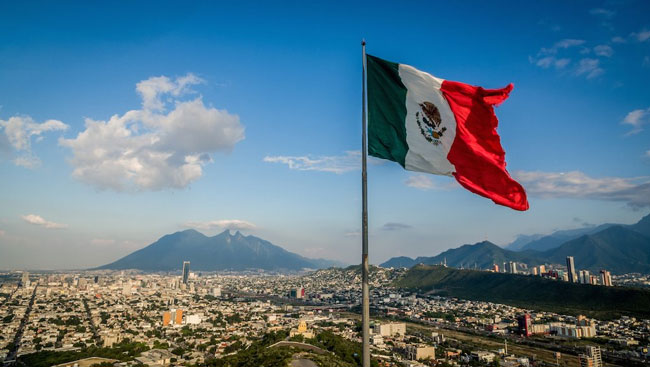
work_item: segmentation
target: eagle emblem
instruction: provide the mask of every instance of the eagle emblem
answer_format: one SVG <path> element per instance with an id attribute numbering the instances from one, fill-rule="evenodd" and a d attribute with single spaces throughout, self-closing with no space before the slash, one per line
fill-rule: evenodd
<path id="1" fill-rule="evenodd" d="M 439 109 L 432 103 L 426 101 L 419 104 L 421 111 L 416 112 L 416 120 L 420 130 L 425 139 L 435 145 L 440 145 L 440 139 L 446 130 L 446 127 L 441 127 L 442 120 Z"/>

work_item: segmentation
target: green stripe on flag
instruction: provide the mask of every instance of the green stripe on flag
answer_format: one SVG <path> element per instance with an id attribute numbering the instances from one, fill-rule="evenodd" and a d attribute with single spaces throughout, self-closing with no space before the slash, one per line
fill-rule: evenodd
<path id="1" fill-rule="evenodd" d="M 387 61 L 367 54 L 368 123 L 368 149 L 369 155 L 397 162 L 404 167 L 408 146 L 406 142 L 406 133 L 405 120 L 407 111 L 406 106 L 406 97 L 407 91 L 399 75 L 399 64 Z"/>

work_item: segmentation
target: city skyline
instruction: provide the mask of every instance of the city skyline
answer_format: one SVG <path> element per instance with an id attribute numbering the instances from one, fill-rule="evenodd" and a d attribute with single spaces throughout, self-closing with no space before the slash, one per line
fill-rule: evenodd
<path id="1" fill-rule="evenodd" d="M 509 100 L 497 109 L 509 172 L 526 187 L 532 208 L 526 213 L 514 213 L 459 189 L 451 179 L 402 171 L 395 163 L 372 159 L 369 169 L 370 261 L 376 264 L 395 256 L 432 256 L 450 248 L 487 239 L 502 246 L 517 236 L 608 223 L 633 224 L 650 211 L 650 147 L 648 143 L 650 60 L 650 26 L 644 18 L 648 4 L 634 1 L 628 3 L 508 4 L 509 13 L 487 4 L 414 3 L 422 14 L 436 14 L 436 23 L 415 21 L 408 10 L 391 3 L 333 5 L 324 3 L 279 8 L 265 5 L 204 5 L 191 9 L 168 3 L 130 8 L 73 4 L 0 4 L 0 94 L 0 172 L 0 269 L 63 269 L 86 268 L 107 264 L 168 234 L 193 227 L 209 236 L 230 228 L 268 240 L 302 256 L 358 263 L 360 248 L 360 158 L 361 78 L 360 39 L 367 39 L 369 53 L 449 79 L 492 88 L 516 84 Z"/>

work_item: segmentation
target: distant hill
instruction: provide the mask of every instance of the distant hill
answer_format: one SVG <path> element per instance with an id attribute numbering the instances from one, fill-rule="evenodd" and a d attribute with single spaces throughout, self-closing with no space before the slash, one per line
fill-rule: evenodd
<path id="1" fill-rule="evenodd" d="M 531 235 L 519 234 L 514 241 L 504 247 L 505 249 L 513 251 L 518 251 L 522 249 L 526 245 L 541 238 L 547 236 L 542 234 L 535 234 Z"/>
<path id="2" fill-rule="evenodd" d="M 650 319 L 650 290 L 625 287 L 609 287 L 571 283 L 547 279 L 540 277 L 480 271 L 454 269 L 449 267 L 419 265 L 412 268 L 393 284 L 398 287 L 426 293 L 472 300 L 500 303 L 537 310 L 573 314 L 584 314 L 605 319 L 627 315 Z"/>
<path id="3" fill-rule="evenodd" d="M 213 237 L 208 237 L 197 231 L 191 229 L 163 236 L 155 242 L 112 263 L 102 266 L 96 269 L 137 269 L 147 271 L 166 271 L 181 270 L 182 262 L 186 260 L 190 261 L 192 271 L 240 270 L 253 269 L 276 270 L 287 270 L 316 269 L 343 265 L 338 262 L 320 259 L 309 259 L 288 251 L 269 242 L 254 236 L 246 236 L 237 231 L 234 235 L 227 230 Z"/>
<path id="4" fill-rule="evenodd" d="M 416 264 L 415 259 L 410 258 L 410 257 L 401 256 L 399 257 L 394 257 L 383 263 L 379 266 L 386 268 L 409 268 L 415 265 Z"/>
<path id="5" fill-rule="evenodd" d="M 436 256 L 430 257 L 420 257 L 413 259 L 406 257 L 393 258 L 381 264 L 382 267 L 410 267 L 417 264 L 424 264 L 429 265 L 445 263 L 449 266 L 456 267 L 472 268 L 476 267 L 482 269 L 487 268 L 495 264 L 501 264 L 508 261 L 513 261 L 530 264 L 543 263 L 543 260 L 527 252 L 517 252 L 504 249 L 488 241 L 484 241 L 472 245 L 467 244 L 455 249 L 450 249 Z"/>
<path id="6" fill-rule="evenodd" d="M 530 250 L 543 252 L 558 247 L 568 241 L 578 238 L 582 236 L 599 232 L 614 225 L 615 224 L 602 224 L 602 225 L 576 229 L 557 231 L 549 235 L 541 237 L 526 244 L 520 247 L 518 251 L 523 251 Z"/>
<path id="7" fill-rule="evenodd" d="M 622 225 L 608 224 L 582 229 L 559 231 L 523 245 L 518 252 L 505 249 L 486 241 L 451 249 L 432 257 L 420 257 L 413 259 L 406 257 L 393 258 L 381 264 L 382 267 L 411 267 L 417 264 L 431 265 L 446 262 L 448 266 L 459 268 L 473 268 L 486 269 L 495 264 L 500 265 L 504 262 L 513 261 L 529 265 L 550 264 L 566 264 L 566 256 L 574 256 L 577 269 L 585 269 L 595 272 L 605 268 L 615 274 L 635 272 L 650 273 L 650 234 L 650 214 L 633 225 Z M 547 249 L 543 251 L 530 249 L 531 248 Z M 562 238 L 564 242 L 557 244 Z"/>
<path id="8" fill-rule="evenodd" d="M 641 219 L 640 221 L 633 225 L 629 226 L 629 228 L 642 234 L 648 236 L 650 236 L 650 214 Z"/>
<path id="9" fill-rule="evenodd" d="M 596 233 L 613 226 L 623 226 L 650 237 L 650 215 L 646 215 L 637 223 L 632 225 L 628 225 L 608 223 L 595 226 L 590 226 L 582 228 L 556 231 L 548 235 L 535 234 L 533 235 L 527 235 L 523 234 L 518 236 L 513 242 L 505 246 L 506 249 L 514 251 L 522 251 L 531 250 L 543 252 L 559 246 L 568 241 L 578 238 L 582 236 Z"/>
<path id="10" fill-rule="evenodd" d="M 583 236 L 565 243 L 559 247 L 542 253 L 541 257 L 552 263 L 563 263 L 567 256 L 574 256 L 576 268 L 597 271 L 604 268 L 614 273 L 628 273 L 633 272 L 650 273 L 650 238 L 627 227 L 619 226 L 612 226 L 600 232 Z"/>

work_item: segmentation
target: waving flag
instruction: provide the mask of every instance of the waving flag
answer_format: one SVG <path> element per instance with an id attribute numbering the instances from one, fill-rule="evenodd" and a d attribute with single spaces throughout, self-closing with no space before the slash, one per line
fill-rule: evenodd
<path id="1" fill-rule="evenodd" d="M 407 170 L 452 176 L 464 187 L 474 193 L 492 199 L 495 203 L 523 211 L 529 208 L 524 188 L 511 177 L 506 169 L 505 154 L 496 130 L 498 123 L 493 107 L 507 99 L 513 85 L 500 89 L 488 89 L 441 79 L 407 65 L 397 64 L 367 54 L 368 122 L 368 154 L 376 157 L 395 161 Z"/>

